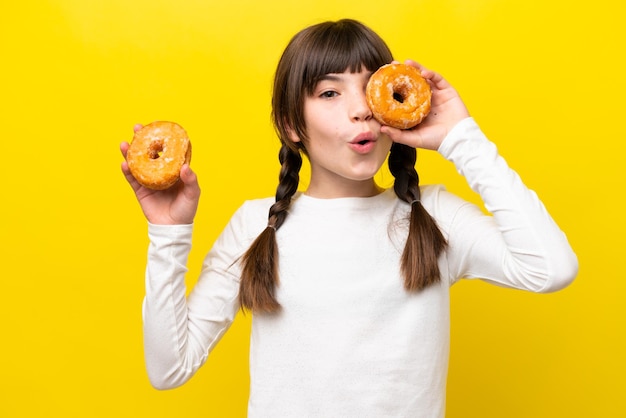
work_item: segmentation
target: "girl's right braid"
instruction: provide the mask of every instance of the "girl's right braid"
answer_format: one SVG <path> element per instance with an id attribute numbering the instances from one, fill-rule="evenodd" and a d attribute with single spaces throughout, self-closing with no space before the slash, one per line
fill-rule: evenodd
<path id="1" fill-rule="evenodd" d="M 279 183 L 276 193 L 276 202 L 270 207 L 268 225 L 265 229 L 256 239 L 242 258 L 242 268 L 239 298 L 240 304 L 243 308 L 256 313 L 262 312 L 271 313 L 278 311 L 281 307 L 275 296 L 275 289 L 278 282 L 278 251 L 276 239 L 276 232 L 284 222 L 293 196 L 297 190 L 299 181 L 299 173 L 302 163 L 301 153 L 296 149 L 292 149 L 283 143 L 279 152 L 279 159 L 281 166 L 279 177 Z"/>
<path id="2" fill-rule="evenodd" d="M 269 218 L 268 225 L 276 230 L 280 227 L 286 218 L 291 199 L 297 190 L 299 183 L 299 172 L 302 165 L 302 157 L 299 151 L 293 149 L 283 144 L 279 152 L 279 160 L 281 164 L 281 168 L 279 176 L 279 184 L 276 191 L 276 202 L 271 207 L 269 211 Z"/>

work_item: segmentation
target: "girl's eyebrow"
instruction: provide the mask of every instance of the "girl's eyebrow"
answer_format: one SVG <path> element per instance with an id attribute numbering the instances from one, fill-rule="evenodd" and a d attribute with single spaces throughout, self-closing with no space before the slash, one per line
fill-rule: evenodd
<path id="1" fill-rule="evenodd" d="M 342 77 L 340 75 L 336 74 L 325 74 L 319 78 L 318 82 L 321 81 L 342 81 Z"/>
<path id="2" fill-rule="evenodd" d="M 333 73 L 328 73 L 319 77 L 315 84 L 317 85 L 319 83 L 325 81 L 338 82 L 342 83 L 341 82 L 345 81 L 343 74 Z M 372 71 L 368 71 L 364 73 L 364 78 L 365 80 L 369 80 L 369 79 L 373 73 Z"/>

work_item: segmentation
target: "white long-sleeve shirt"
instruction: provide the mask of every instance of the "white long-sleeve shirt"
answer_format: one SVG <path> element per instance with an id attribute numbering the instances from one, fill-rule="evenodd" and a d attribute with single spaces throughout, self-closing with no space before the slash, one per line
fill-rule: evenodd
<path id="1" fill-rule="evenodd" d="M 249 417 L 444 417 L 449 347 L 449 287 L 461 278 L 479 278 L 503 286 L 539 292 L 555 291 L 569 284 L 577 273 L 577 259 L 566 239 L 534 192 L 526 188 L 516 173 L 510 169 L 470 117 L 457 125 L 444 140 L 438 152 L 452 162 L 484 201 L 485 207 L 493 216 L 485 216 L 480 209 L 437 186 L 423 186 L 421 202 L 437 222 L 449 244 L 439 260 L 442 281 L 420 292 L 406 292 L 400 270 L 400 258 L 407 233 L 409 205 L 399 200 L 391 189 L 370 198 L 317 199 L 301 194 L 295 195 L 285 223 L 277 232 L 280 283 L 276 295 L 282 307 L 281 313 L 253 315 L 250 348 L 250 379 Z M 238 301 L 240 265 L 236 262 L 267 224 L 267 214 L 273 198 L 245 202 L 230 221 L 205 259 L 202 272 L 187 300 L 184 281 L 187 257 L 191 246 L 192 225 L 168 226 L 149 225 L 150 238 L 144 307 L 145 354 L 149 376 L 155 388 L 171 388 L 183 384 L 198 370 L 233 320 L 239 308 Z"/>

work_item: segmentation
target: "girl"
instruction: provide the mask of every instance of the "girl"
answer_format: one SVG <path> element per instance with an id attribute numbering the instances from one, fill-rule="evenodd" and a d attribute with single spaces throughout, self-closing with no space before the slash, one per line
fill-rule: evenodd
<path id="1" fill-rule="evenodd" d="M 577 259 L 564 236 L 537 197 L 506 164 L 469 115 L 457 92 L 438 74 L 410 61 L 430 83 L 433 92 L 431 114 L 414 130 L 402 131 L 378 124 L 365 101 L 365 87 L 372 72 L 393 59 L 387 45 L 371 30 L 353 19 L 323 23 L 304 29 L 291 40 L 278 64 L 273 93 L 273 120 L 281 143 L 279 183 L 275 198 L 248 201 L 236 212 L 208 254 L 196 285 L 187 300 L 185 295 L 184 274 L 200 192 L 196 176 L 187 165 L 181 169 L 181 181 L 171 190 L 156 192 L 139 187 L 124 162 L 121 167 L 148 220 L 150 241 L 146 274 L 146 294 L 143 308 L 145 353 L 150 380 L 157 389 L 174 388 L 191 378 L 229 327 L 239 309 L 252 311 L 249 417 L 444 417 L 449 344 L 449 287 L 461 278 L 478 278 L 503 286 L 539 292 L 552 292 L 568 285 L 577 274 Z M 416 148 L 435 150 L 452 162 L 482 199 L 493 217 L 437 186 L 420 186 L 415 168 Z M 393 189 L 382 190 L 373 178 L 386 159 L 395 178 Z M 310 185 L 304 193 L 297 192 L 303 154 L 311 163 Z M 120 146 L 125 156 L 128 144 Z"/>

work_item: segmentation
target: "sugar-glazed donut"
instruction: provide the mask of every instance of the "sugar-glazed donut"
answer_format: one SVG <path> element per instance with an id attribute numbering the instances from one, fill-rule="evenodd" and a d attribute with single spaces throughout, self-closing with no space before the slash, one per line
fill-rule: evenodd
<path id="1" fill-rule="evenodd" d="M 429 84 L 421 75 L 419 70 L 411 65 L 395 63 L 383 65 L 369 79 L 366 89 L 366 99 L 375 119 L 382 124 L 401 129 L 409 129 L 420 123 L 430 111 L 431 103 L 431 89 Z"/>
<path id="2" fill-rule="evenodd" d="M 191 161 L 191 143 L 185 130 L 179 125 L 173 122 L 157 121 L 144 126 L 135 133 L 127 153 L 126 158 L 131 173 L 140 184 L 146 187 L 157 190 L 164 190 L 175 184 L 179 178 L 182 165 Z"/>

